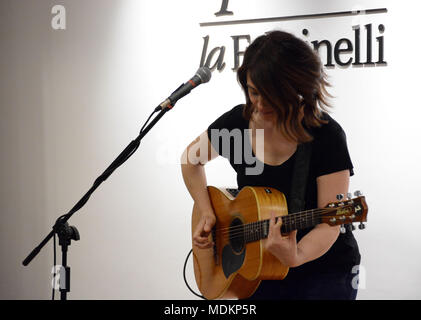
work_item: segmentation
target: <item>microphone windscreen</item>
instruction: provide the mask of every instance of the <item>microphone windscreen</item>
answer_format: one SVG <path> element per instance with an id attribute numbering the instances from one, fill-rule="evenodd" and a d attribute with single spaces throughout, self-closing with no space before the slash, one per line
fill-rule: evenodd
<path id="1" fill-rule="evenodd" d="M 211 78 L 212 74 L 209 68 L 205 66 L 201 67 L 197 70 L 196 75 L 201 79 L 201 83 L 205 83 L 209 81 Z"/>

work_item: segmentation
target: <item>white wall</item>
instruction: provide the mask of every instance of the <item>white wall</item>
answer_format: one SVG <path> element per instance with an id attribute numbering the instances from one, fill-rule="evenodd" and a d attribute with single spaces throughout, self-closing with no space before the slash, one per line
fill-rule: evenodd
<path id="1" fill-rule="evenodd" d="M 199 65 L 204 37 L 210 36 L 209 50 L 216 46 L 226 45 L 226 68 L 222 73 L 214 72 L 211 82 L 200 87 L 177 104 L 144 139 L 137 153 L 108 179 L 91 198 L 87 205 L 69 221 L 80 230 L 81 239 L 70 246 L 69 261 L 72 271 L 70 299 L 194 299 L 184 284 L 182 274 L 184 259 L 190 248 L 190 217 L 192 202 L 183 184 L 178 162 L 182 149 L 220 114 L 244 99 L 233 72 L 232 35 L 250 34 L 252 38 L 278 27 L 302 37 L 301 30 L 306 27 L 310 32 L 307 40 L 353 38 L 351 16 L 217 27 L 199 27 L 200 22 L 231 20 L 387 7 L 388 13 L 361 17 L 361 24 L 385 24 L 385 59 L 389 65 L 368 68 L 338 67 L 327 70 L 333 85 L 331 92 L 335 97 L 333 117 L 345 128 L 356 175 L 351 179 L 351 190 L 363 189 L 370 206 L 367 229 L 357 233 L 365 274 L 365 288 L 359 291 L 358 299 L 421 299 L 420 251 L 421 236 L 416 227 L 421 221 L 417 208 L 420 152 L 419 139 L 418 65 L 416 56 L 420 48 L 411 23 L 417 23 L 416 2 L 366 1 L 362 4 L 354 1 L 285 1 L 231 0 L 229 6 L 235 16 L 216 18 L 213 14 L 220 9 L 221 1 L 63 0 L 59 2 L 42 0 L 18 1 L 2 0 L 0 4 L 1 130 L 1 166 L 0 299 L 49 299 L 53 254 L 51 241 L 27 268 L 20 263 L 49 231 L 56 218 L 70 209 L 89 188 L 94 180 L 136 135 L 152 109 L 179 85 L 193 75 Z M 209 164 L 207 169 L 209 185 L 235 185 L 235 176 L 227 162 L 221 159 Z M 51 8 L 57 4 L 65 5 L 66 13 L 66 30 L 53 30 Z M 190 282 L 195 288 L 191 265 L 187 269 Z M 378 29 L 373 29 L 373 38 L 379 35 Z M 378 57 L 373 49 L 373 61 Z"/>

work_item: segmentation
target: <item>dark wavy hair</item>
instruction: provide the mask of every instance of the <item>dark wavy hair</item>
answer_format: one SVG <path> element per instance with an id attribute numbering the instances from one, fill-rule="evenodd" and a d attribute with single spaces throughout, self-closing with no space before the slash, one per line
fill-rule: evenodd
<path id="1" fill-rule="evenodd" d="M 328 111 L 329 104 L 327 98 L 332 97 L 325 88 L 331 85 L 327 82 L 327 76 L 323 70 L 323 66 L 317 53 L 302 40 L 289 33 L 281 31 L 272 31 L 255 39 L 245 51 L 243 62 L 237 73 L 237 77 L 246 95 L 246 104 L 243 110 L 243 116 L 249 121 L 254 110 L 248 94 L 247 79 L 248 74 L 262 97 L 277 113 L 277 124 L 287 138 L 301 143 L 311 141 L 313 136 L 305 129 L 304 125 L 308 128 L 320 126 L 327 121 L 322 119 L 322 111 Z M 303 119 L 300 115 L 301 107 L 303 107 Z"/>

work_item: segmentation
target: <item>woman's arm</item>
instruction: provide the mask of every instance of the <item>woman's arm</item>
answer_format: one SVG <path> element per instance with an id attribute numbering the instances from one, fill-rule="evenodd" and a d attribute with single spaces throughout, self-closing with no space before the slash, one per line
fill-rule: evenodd
<path id="1" fill-rule="evenodd" d="M 212 246 L 212 244 L 208 239 L 211 230 L 216 221 L 216 220 L 208 193 L 207 188 L 207 183 L 204 165 L 211 160 L 217 157 L 218 153 L 213 148 L 207 136 L 207 131 L 205 131 L 191 143 L 189 145 L 184 151 L 181 158 L 181 168 L 184 181 L 187 188 L 195 203 L 198 207 L 202 215 L 202 217 L 193 235 L 193 243 L 200 248 L 208 248 Z"/>
<path id="2" fill-rule="evenodd" d="M 339 226 L 332 227 L 324 223 L 318 225 L 301 239 L 299 243 L 296 242 L 296 231 L 290 233 L 289 236 L 282 236 L 280 232 L 280 223 L 275 223 L 274 217 L 271 218 L 271 228 L 266 244 L 266 248 L 280 260 L 285 265 L 291 267 L 296 267 L 320 257 L 327 252 L 336 240 L 339 234 Z M 350 174 L 349 170 L 345 170 L 318 177 L 317 180 L 318 202 L 318 208 L 324 208 L 330 202 L 336 202 L 336 194 L 347 194 L 349 185 L 349 180 Z"/>

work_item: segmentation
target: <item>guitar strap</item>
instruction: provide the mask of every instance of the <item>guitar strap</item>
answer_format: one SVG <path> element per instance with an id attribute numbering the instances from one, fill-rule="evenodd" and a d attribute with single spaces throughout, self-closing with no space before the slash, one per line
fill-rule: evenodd
<path id="1" fill-rule="evenodd" d="M 299 212 L 305 210 L 305 196 L 306 192 L 308 175 L 310 163 L 312 147 L 311 141 L 307 143 L 303 143 L 298 145 L 296 153 L 296 158 L 294 163 L 292 179 L 292 183 L 290 193 L 290 198 L 288 201 L 288 209 L 289 213 L 294 213 Z"/>

